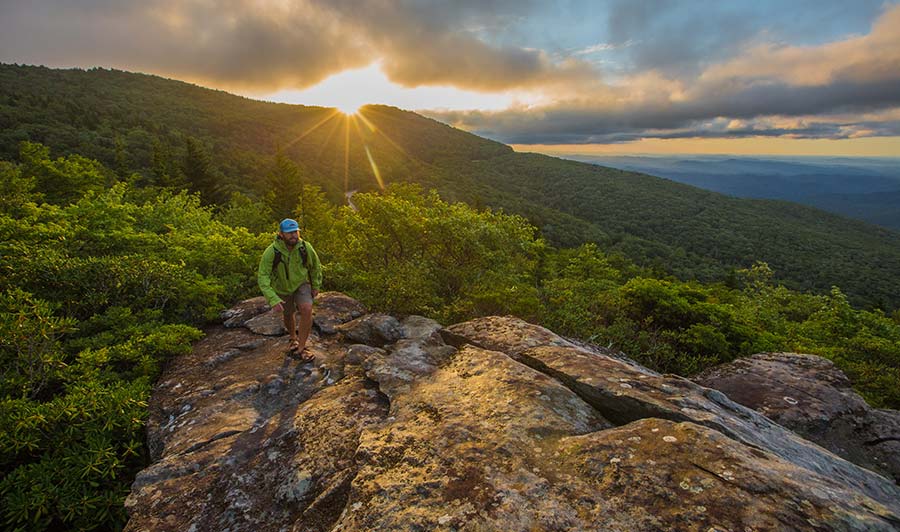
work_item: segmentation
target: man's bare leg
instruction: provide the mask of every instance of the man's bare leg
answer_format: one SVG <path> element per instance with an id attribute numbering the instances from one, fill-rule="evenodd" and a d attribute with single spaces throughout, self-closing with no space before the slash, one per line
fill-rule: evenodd
<path id="1" fill-rule="evenodd" d="M 312 322 L 312 304 L 304 303 L 299 305 L 300 320 L 299 321 L 299 333 L 298 337 L 299 349 L 301 352 L 305 347 L 311 330 Z"/>
<path id="2" fill-rule="evenodd" d="M 298 341 L 297 332 L 295 326 L 295 313 L 293 312 L 283 314 L 285 327 L 289 333 L 291 342 L 293 345 L 293 342 Z"/>

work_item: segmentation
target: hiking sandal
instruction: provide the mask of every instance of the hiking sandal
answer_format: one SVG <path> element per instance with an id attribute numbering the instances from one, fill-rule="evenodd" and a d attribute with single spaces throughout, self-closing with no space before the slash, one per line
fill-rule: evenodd
<path id="1" fill-rule="evenodd" d="M 311 362 L 315 360 L 315 355 L 308 346 L 299 352 L 300 358 L 298 359 L 302 362 Z"/>

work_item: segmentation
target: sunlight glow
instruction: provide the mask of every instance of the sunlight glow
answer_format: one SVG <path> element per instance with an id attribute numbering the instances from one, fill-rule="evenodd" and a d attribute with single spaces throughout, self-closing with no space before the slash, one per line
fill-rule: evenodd
<path id="1" fill-rule="evenodd" d="M 372 132 L 377 132 L 399 152 L 412 161 L 415 160 L 405 149 L 396 142 L 388 135 L 379 129 L 366 117 L 361 110 L 357 116 L 369 127 Z M 380 112 L 374 108 L 370 108 L 365 111 L 377 117 Z"/>
<path id="2" fill-rule="evenodd" d="M 373 133 L 377 131 L 377 128 L 373 125 L 371 121 L 368 120 L 362 112 L 358 112 L 357 116 L 369 130 L 369 131 Z"/>
<path id="3" fill-rule="evenodd" d="M 377 182 L 380 188 L 384 190 L 384 184 L 378 167 L 372 155 L 368 146 L 364 146 L 364 147 L 370 163 L 372 169 Z"/>
<path id="4" fill-rule="evenodd" d="M 470 109 L 491 110 L 505 109 L 515 105 L 535 103 L 537 95 L 518 92 L 487 93 L 461 90 L 452 87 L 438 86 L 403 87 L 389 80 L 377 62 L 361 69 L 347 70 L 331 76 L 314 86 L 303 90 L 284 90 L 269 94 L 245 94 L 248 96 L 276 102 L 338 108 L 346 114 L 352 115 L 364 104 L 385 104 L 409 110 L 466 110 Z"/>
<path id="5" fill-rule="evenodd" d="M 322 110 L 318 116 L 313 117 L 310 125 L 304 125 L 302 132 L 286 144 L 282 149 L 289 147 L 318 130 L 320 136 L 324 134 L 324 142 L 320 143 L 319 154 L 331 142 L 337 132 L 343 129 L 343 152 L 344 190 L 345 194 L 349 192 L 350 162 L 351 143 L 358 142 L 364 150 L 375 181 L 380 189 L 384 189 L 385 185 L 384 181 L 372 150 L 366 141 L 367 134 L 363 131 L 365 127 L 369 135 L 377 135 L 381 137 L 397 150 L 406 156 L 410 157 L 404 149 L 382 131 L 368 118 L 363 114 L 371 112 L 377 117 L 379 113 L 377 109 L 369 108 L 359 108 L 350 113 L 341 111 L 336 108 Z M 354 130 L 356 141 L 351 140 L 351 125 Z"/>
<path id="6" fill-rule="evenodd" d="M 332 111 L 319 121 L 301 134 L 297 137 L 288 142 L 285 147 L 288 147 L 298 142 L 308 135 L 316 130 L 320 127 L 334 118 L 339 115 L 337 111 Z"/>
<path id="7" fill-rule="evenodd" d="M 335 106 L 339 111 L 345 115 L 350 116 L 357 114 L 361 106 L 354 103 L 342 103 Z"/>
<path id="8" fill-rule="evenodd" d="M 350 131 L 349 116 L 344 119 L 344 191 L 346 195 L 349 191 L 349 165 L 350 143 Z M 349 195 L 348 197 L 348 203 L 349 201 Z"/>

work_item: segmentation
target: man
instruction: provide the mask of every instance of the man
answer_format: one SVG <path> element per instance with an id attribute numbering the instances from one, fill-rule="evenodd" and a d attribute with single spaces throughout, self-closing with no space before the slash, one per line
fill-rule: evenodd
<path id="1" fill-rule="evenodd" d="M 298 223 L 292 219 L 281 220 L 274 242 L 263 252 L 258 271 L 258 284 L 269 305 L 278 311 L 282 311 L 285 327 L 290 334 L 290 354 L 305 362 L 314 360 L 314 356 L 306 346 L 312 324 L 312 301 L 317 295 L 322 283 L 322 267 L 316 252 L 310 244 L 300 238 Z M 295 328 L 295 314 L 298 310 L 300 314 L 299 331 Z"/>

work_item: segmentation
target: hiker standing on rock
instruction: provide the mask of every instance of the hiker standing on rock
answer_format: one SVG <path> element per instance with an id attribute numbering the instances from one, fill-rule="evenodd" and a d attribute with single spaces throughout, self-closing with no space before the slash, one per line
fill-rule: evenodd
<path id="1" fill-rule="evenodd" d="M 312 327 L 312 301 L 317 295 L 322 283 L 322 266 L 312 245 L 300 238 L 298 223 L 292 219 L 284 219 L 280 224 L 274 241 L 264 252 L 260 261 L 258 272 L 258 284 L 269 305 L 275 309 L 282 311 L 285 327 L 290 334 L 290 353 L 304 361 L 314 360 L 314 355 L 308 350 L 306 344 Z M 300 314 L 299 329 L 295 326 L 295 314 L 298 310 Z"/>

